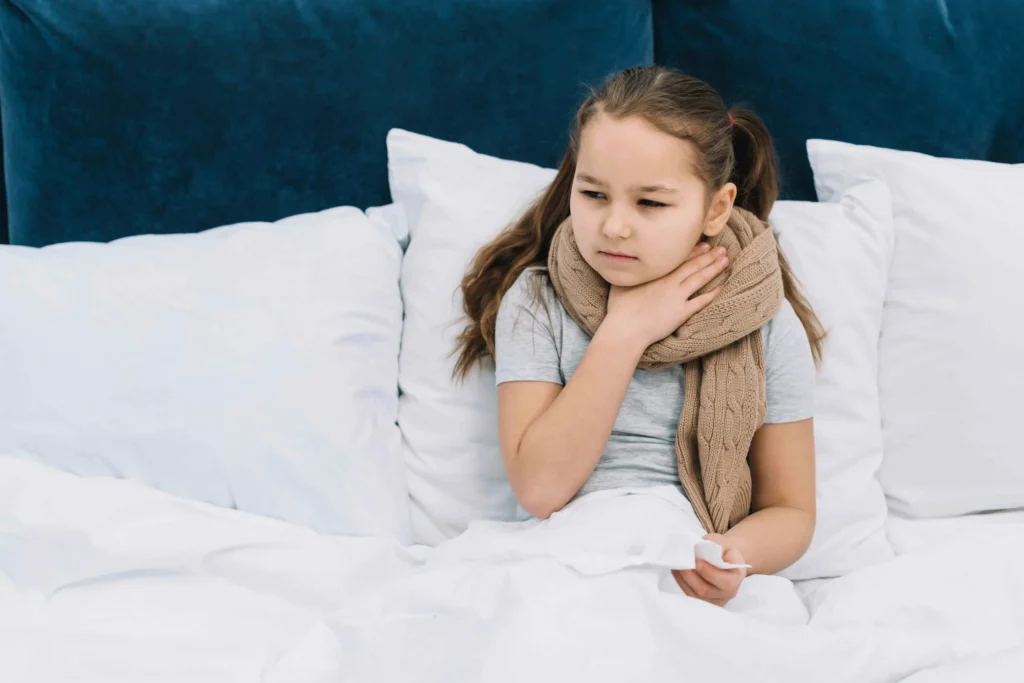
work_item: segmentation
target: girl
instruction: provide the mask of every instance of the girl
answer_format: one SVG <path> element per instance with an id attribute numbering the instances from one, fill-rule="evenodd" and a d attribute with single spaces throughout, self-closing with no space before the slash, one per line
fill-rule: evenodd
<path id="1" fill-rule="evenodd" d="M 552 184 L 516 223 L 480 251 L 461 285 L 470 324 L 459 338 L 456 373 L 464 376 L 476 362 L 493 357 L 498 384 L 499 438 L 506 471 L 517 501 L 528 514 L 545 519 L 579 497 L 601 489 L 674 485 L 683 491 L 711 539 L 723 547 L 725 561 L 750 565 L 750 573 L 777 573 L 798 559 L 809 545 L 815 521 L 814 451 L 812 428 L 813 391 L 823 334 L 766 222 L 779 190 L 772 138 L 758 117 L 746 109 L 727 110 L 718 93 L 698 79 L 661 67 L 641 67 L 616 74 L 584 101 L 576 117 L 569 146 Z M 696 569 L 672 572 L 684 593 L 722 606 L 736 595 L 746 569 L 722 570 L 698 560 Z"/>

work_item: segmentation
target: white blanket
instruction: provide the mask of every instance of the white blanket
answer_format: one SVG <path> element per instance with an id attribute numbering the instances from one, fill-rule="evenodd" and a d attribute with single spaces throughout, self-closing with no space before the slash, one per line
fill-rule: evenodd
<path id="1" fill-rule="evenodd" d="M 926 533 L 913 541 L 907 532 L 913 525 L 906 525 L 897 548 L 914 548 L 892 560 L 822 584 L 808 593 L 807 602 L 812 613 L 811 625 L 819 627 L 872 622 L 915 631 L 945 641 L 956 664 L 910 678 L 908 683 L 939 681 L 985 681 L 989 683 L 1019 683 L 1024 680 L 1024 668 L 1011 664 L 1024 662 L 1024 519 L 1013 513 L 976 519 L 964 518 L 918 523 Z"/>
<path id="2" fill-rule="evenodd" d="M 823 593 L 812 621 L 788 581 L 774 577 L 750 577 L 727 610 L 685 597 L 671 578 L 670 569 L 692 567 L 696 552 L 714 560 L 716 547 L 701 543 L 699 526 L 684 498 L 667 490 L 590 495 L 546 522 L 474 525 L 466 534 L 434 550 L 370 538 L 329 537 L 283 523 L 179 499 L 123 480 L 79 478 L 17 459 L 0 457 L 0 680 L 26 682 L 65 680 L 114 681 L 390 682 L 613 681 L 774 681 L 792 683 L 896 681 L 946 662 L 957 632 L 921 631 L 914 619 L 865 617 L 852 596 Z"/>

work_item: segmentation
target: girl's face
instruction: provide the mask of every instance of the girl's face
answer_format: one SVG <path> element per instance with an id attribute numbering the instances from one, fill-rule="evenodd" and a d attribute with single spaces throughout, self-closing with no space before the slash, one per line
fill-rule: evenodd
<path id="1" fill-rule="evenodd" d="M 570 211 L 576 242 L 585 261 L 611 285 L 634 286 L 659 278 L 681 265 L 702 236 L 718 234 L 728 220 L 736 190 L 735 185 L 728 183 L 714 194 L 709 205 L 706 185 L 696 173 L 696 150 L 692 143 L 662 132 L 642 118 L 635 116 L 619 119 L 599 113 L 582 130 L 570 202 Z"/>

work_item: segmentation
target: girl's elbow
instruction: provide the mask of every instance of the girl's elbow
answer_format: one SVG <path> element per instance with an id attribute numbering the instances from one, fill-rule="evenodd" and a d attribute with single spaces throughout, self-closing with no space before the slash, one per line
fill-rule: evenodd
<path id="1" fill-rule="evenodd" d="M 809 509 L 805 508 L 800 509 L 804 516 L 801 538 L 802 536 L 802 546 L 800 552 L 801 557 L 808 550 L 812 542 L 817 522 L 816 517 L 816 511 L 813 505 Z"/>
<path id="2" fill-rule="evenodd" d="M 816 502 L 813 498 L 798 508 L 804 513 L 807 535 L 812 536 L 815 530 L 817 523 L 817 507 Z"/>
<path id="3" fill-rule="evenodd" d="M 547 519 L 562 507 L 555 502 L 552 496 L 539 493 L 524 493 L 516 495 L 521 507 L 532 516 L 538 519 Z"/>
<path id="4" fill-rule="evenodd" d="M 509 479 L 513 493 L 521 508 L 537 519 L 547 519 L 565 505 L 572 496 L 567 496 L 555 473 L 540 464 L 546 461 L 544 457 L 524 457 L 522 444 L 519 450 L 508 464 Z M 539 455 L 532 452 L 533 456 Z"/>
<path id="5" fill-rule="evenodd" d="M 537 482 L 524 483 L 514 488 L 514 493 L 519 504 L 524 510 L 532 516 L 539 519 L 547 519 L 562 508 L 567 502 L 562 494 L 551 487 Z"/>

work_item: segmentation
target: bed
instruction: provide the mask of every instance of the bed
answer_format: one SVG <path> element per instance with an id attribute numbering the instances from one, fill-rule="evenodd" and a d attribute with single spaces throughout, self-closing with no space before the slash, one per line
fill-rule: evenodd
<path id="1" fill-rule="evenodd" d="M 574 2 L 570 0 L 154 0 L 150 2 L 0 0 L 0 128 L 4 153 L 0 253 L 0 680 L 329 682 L 575 680 L 1017 682 L 1024 679 L 1024 458 L 1013 428 L 1024 374 L 1024 323 L 996 292 L 1020 291 L 1024 229 L 1013 201 L 1024 186 L 1024 57 L 1012 47 L 1024 28 L 1024 11 L 1012 0 L 900 2 L 833 0 L 782 7 L 744 0 Z M 470 257 L 550 181 L 566 140 L 567 124 L 586 87 L 621 68 L 656 63 L 686 69 L 762 114 L 777 144 L 784 183 L 771 222 L 833 336 L 818 384 L 819 521 L 809 554 L 779 576 L 757 577 L 726 610 L 691 600 L 673 590 L 666 571 L 715 554 L 672 501 L 624 493 L 574 508 L 546 527 L 520 521 L 497 454 L 493 371 L 452 382 L 450 356 L 458 279 Z"/>

